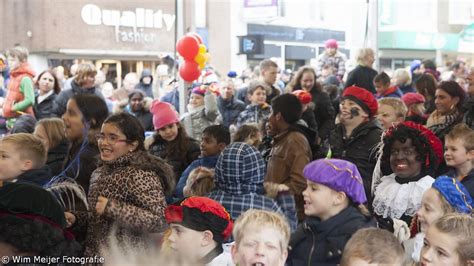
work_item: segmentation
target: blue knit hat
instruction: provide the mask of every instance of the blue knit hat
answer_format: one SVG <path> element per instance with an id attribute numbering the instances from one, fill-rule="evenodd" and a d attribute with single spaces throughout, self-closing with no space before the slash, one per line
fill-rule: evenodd
<path id="1" fill-rule="evenodd" d="M 410 66 L 410 72 L 413 73 L 414 71 L 415 70 L 419 68 L 420 68 L 421 65 L 421 61 L 419 60 L 413 60 Z"/>
<path id="2" fill-rule="evenodd" d="M 432 185 L 432 187 L 439 191 L 446 200 L 457 212 L 464 213 L 471 213 L 472 209 L 472 199 L 469 193 L 463 185 L 456 179 L 451 177 L 445 176 L 439 176 Z"/>
<path id="3" fill-rule="evenodd" d="M 336 159 L 320 159 L 307 164 L 303 171 L 304 177 L 313 182 L 324 185 L 336 191 L 343 191 L 355 204 L 363 204 L 367 201 L 362 178 L 356 166 L 352 163 L 344 160 Z"/>

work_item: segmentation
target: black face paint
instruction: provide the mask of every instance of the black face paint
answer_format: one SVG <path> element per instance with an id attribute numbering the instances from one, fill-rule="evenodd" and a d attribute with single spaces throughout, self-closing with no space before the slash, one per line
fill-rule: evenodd
<path id="1" fill-rule="evenodd" d="M 354 107 L 353 107 L 350 109 L 351 119 L 360 115 L 359 111 L 360 110 Z"/>

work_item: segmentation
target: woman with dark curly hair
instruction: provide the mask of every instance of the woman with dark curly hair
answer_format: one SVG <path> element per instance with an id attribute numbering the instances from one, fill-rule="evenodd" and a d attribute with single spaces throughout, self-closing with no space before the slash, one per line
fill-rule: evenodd
<path id="1" fill-rule="evenodd" d="M 433 177 L 443 157 L 443 149 L 441 141 L 428 129 L 418 124 L 408 121 L 394 126 L 388 129 L 383 136 L 383 146 L 380 158 L 382 165 L 390 166 L 393 173 L 387 176 L 379 177 L 374 174 L 374 181 L 372 190 L 374 194 L 373 207 L 375 213 L 380 218 L 388 220 L 395 219 L 399 219 L 405 221 L 408 225 L 420 206 L 423 193 L 431 186 L 434 181 Z"/>
<path id="2" fill-rule="evenodd" d="M 463 105 L 466 97 L 466 93 L 458 83 L 454 81 L 444 81 L 439 84 L 436 90 L 435 97 L 435 101 L 436 109 L 428 118 L 426 125 L 429 129 L 435 133 L 437 137 L 441 139 L 444 144 L 444 136 L 458 123 L 462 122 L 463 116 Z"/>
<path id="3" fill-rule="evenodd" d="M 0 188 L 0 256 L 37 256 L 48 257 L 79 256 L 81 253 L 81 247 L 74 239 L 73 235 L 65 230 L 66 225 L 66 221 L 61 207 L 54 197 L 47 191 L 37 186 L 25 184 L 9 183 Z"/>

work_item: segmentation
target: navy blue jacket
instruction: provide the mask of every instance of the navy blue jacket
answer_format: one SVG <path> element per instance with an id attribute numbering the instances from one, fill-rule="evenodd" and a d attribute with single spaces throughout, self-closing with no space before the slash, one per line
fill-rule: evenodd
<path id="1" fill-rule="evenodd" d="M 179 179 L 179 180 L 176 186 L 175 192 L 175 196 L 179 198 L 183 198 L 184 197 L 183 192 L 183 190 L 186 184 L 188 177 L 191 172 L 191 171 L 200 166 L 210 168 L 215 168 L 217 162 L 218 156 L 217 154 L 217 156 L 213 156 L 201 157 L 193 161 L 185 170 Z"/>
<path id="2" fill-rule="evenodd" d="M 221 96 L 217 98 L 217 106 L 222 118 L 222 123 L 225 127 L 229 127 L 230 125 L 235 123 L 239 115 L 246 107 L 245 103 L 237 99 L 233 96 L 230 100 L 224 100 Z"/>

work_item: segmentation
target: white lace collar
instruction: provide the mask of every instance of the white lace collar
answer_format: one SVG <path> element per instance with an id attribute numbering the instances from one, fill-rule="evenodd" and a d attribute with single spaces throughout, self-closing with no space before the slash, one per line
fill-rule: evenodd
<path id="1" fill-rule="evenodd" d="M 376 214 L 385 218 L 389 217 L 399 219 L 404 214 L 410 216 L 414 216 L 416 212 L 420 207 L 423 194 L 426 190 L 430 188 L 435 179 L 428 175 L 415 182 L 410 182 L 406 184 L 400 184 L 396 182 L 394 173 L 390 175 L 382 177 L 382 181 L 376 188 L 374 195 L 373 207 Z"/>

